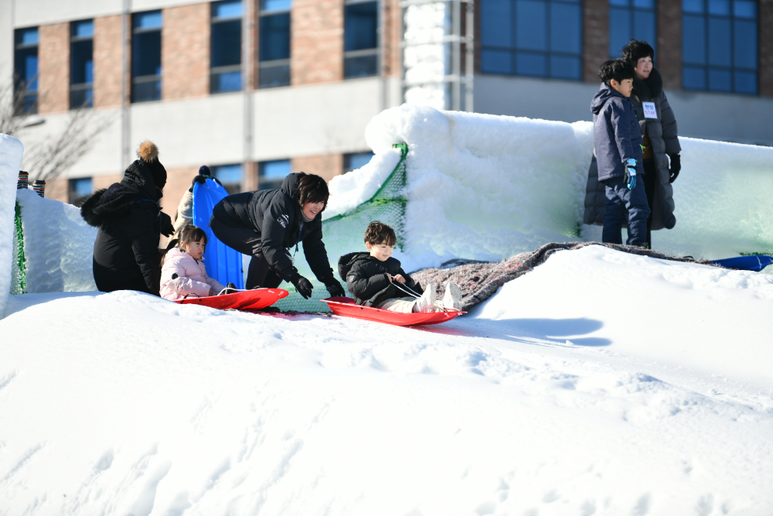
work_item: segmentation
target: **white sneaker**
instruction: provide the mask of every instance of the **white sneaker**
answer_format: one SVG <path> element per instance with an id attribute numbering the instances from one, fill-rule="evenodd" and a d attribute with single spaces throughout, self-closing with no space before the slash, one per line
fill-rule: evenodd
<path id="1" fill-rule="evenodd" d="M 462 296 L 461 290 L 459 286 L 453 282 L 449 282 L 446 286 L 445 292 L 442 301 L 444 308 L 448 310 L 462 310 L 462 304 L 461 300 Z"/>
<path id="2" fill-rule="evenodd" d="M 413 308 L 413 312 L 430 313 L 434 312 L 436 307 L 435 308 L 436 297 L 434 284 L 427 284 L 422 295 L 415 303 Z"/>

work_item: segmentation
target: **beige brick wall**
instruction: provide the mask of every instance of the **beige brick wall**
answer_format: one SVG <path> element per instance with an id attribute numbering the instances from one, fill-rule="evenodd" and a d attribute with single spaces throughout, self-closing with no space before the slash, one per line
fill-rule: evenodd
<path id="1" fill-rule="evenodd" d="M 291 168 L 292 172 L 304 172 L 317 175 L 329 182 L 334 177 L 341 174 L 343 170 L 343 156 L 340 154 L 332 154 L 330 155 L 308 156 L 307 157 L 293 158 L 291 161 Z"/>
<path id="2" fill-rule="evenodd" d="M 682 17 L 681 2 L 658 2 L 657 19 L 657 51 L 654 62 L 663 79 L 664 89 L 682 89 Z"/>
<path id="3" fill-rule="evenodd" d="M 38 54 L 40 75 L 39 80 L 39 114 L 65 111 L 69 110 L 69 58 L 70 54 L 69 47 L 69 22 L 39 26 L 39 41 Z"/>
<path id="4" fill-rule="evenodd" d="M 401 27 L 401 9 L 399 0 L 382 0 L 383 9 L 382 13 L 384 26 L 382 75 L 387 76 L 400 76 L 401 72 L 401 68 L 402 50 L 400 44 L 402 40 Z"/>
<path id="5" fill-rule="evenodd" d="M 343 79 L 343 45 L 344 21 L 343 0 L 295 0 L 292 7 L 291 18 L 291 85 L 299 85 L 339 81 Z"/>
<path id="6" fill-rule="evenodd" d="M 162 90 L 162 99 L 167 100 L 204 96 L 209 94 L 210 40 L 210 3 L 201 3 L 178 7 L 168 8 L 163 11 L 162 48 L 162 67 L 163 71 Z"/>
<path id="7" fill-rule="evenodd" d="M 174 222 L 177 212 L 177 208 L 186 190 L 191 187 L 191 182 L 198 173 L 198 167 L 186 167 L 184 168 L 167 168 L 167 182 L 163 191 L 164 195 L 160 202 L 163 211 L 169 215 Z"/>
<path id="8" fill-rule="evenodd" d="M 609 0 L 584 0 L 583 8 L 583 81 L 591 83 L 599 83 L 598 72 L 600 66 L 608 59 L 609 49 Z"/>
<path id="9" fill-rule="evenodd" d="M 122 17 L 118 15 L 99 18 L 94 19 L 94 37 L 93 44 L 94 78 L 93 90 L 94 94 L 94 107 L 112 107 L 121 105 L 122 47 Z"/>
<path id="10" fill-rule="evenodd" d="M 759 52 L 759 91 L 760 95 L 768 97 L 773 97 L 773 0 L 761 0 L 759 4 L 759 41 L 760 45 Z"/>

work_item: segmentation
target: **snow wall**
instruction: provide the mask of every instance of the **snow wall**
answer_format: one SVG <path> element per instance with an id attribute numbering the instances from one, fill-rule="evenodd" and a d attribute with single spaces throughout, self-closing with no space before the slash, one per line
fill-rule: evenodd
<path id="1" fill-rule="evenodd" d="M 14 220 L 15 210 L 15 193 L 18 176 L 23 154 L 23 144 L 15 138 L 4 134 L 0 134 L 0 319 L 4 316 L 10 290 L 12 273 Z"/>
<path id="2" fill-rule="evenodd" d="M 408 144 L 406 185 L 402 194 L 407 200 L 400 249 L 395 255 L 408 271 L 437 266 L 448 259 L 459 258 L 497 261 L 551 242 L 600 240 L 601 227 L 581 224 L 586 181 L 593 145 L 591 122 L 568 123 L 512 117 L 441 111 L 428 107 L 404 105 L 386 110 L 373 118 L 366 130 L 366 141 L 376 155 L 366 166 L 330 181 L 331 197 L 324 219 L 347 214 L 372 197 L 390 175 L 400 159 L 400 151 L 393 148 L 394 143 Z M 653 248 L 666 253 L 713 259 L 755 252 L 773 255 L 773 148 L 682 138 L 682 171 L 674 186 L 677 223 L 675 229 L 653 232 Z M 91 273 L 92 245 L 97 231 L 84 223 L 76 207 L 37 197 L 32 191 L 19 191 L 25 239 L 27 292 L 95 290 Z M 13 198 L 21 153 L 19 141 L 5 136 L 0 142 L 2 161 L 2 227 L 0 231 L 0 296 L 8 296 L 12 242 Z M 362 239 L 367 221 L 359 220 L 340 230 L 325 232 L 325 241 L 334 271 L 340 255 L 365 248 Z M 302 273 L 310 274 L 303 259 L 297 261 Z"/>

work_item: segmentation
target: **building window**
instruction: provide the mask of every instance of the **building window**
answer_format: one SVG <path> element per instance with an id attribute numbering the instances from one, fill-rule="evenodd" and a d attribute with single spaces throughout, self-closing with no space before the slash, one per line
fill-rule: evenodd
<path id="1" fill-rule="evenodd" d="M 623 47 L 632 39 L 640 41 L 646 41 L 652 48 L 656 50 L 656 11 L 655 0 L 610 0 L 609 27 L 609 37 L 610 43 L 609 52 L 610 58 L 616 58 L 621 56 Z"/>
<path id="2" fill-rule="evenodd" d="M 93 40 L 94 28 L 92 20 L 84 21 L 72 22 L 70 26 L 71 30 L 70 49 L 70 108 L 93 107 Z"/>
<path id="3" fill-rule="evenodd" d="M 683 0 L 683 84 L 685 90 L 696 90 L 758 94 L 758 19 L 757 2 L 748 0 Z"/>
<path id="4" fill-rule="evenodd" d="M 378 53 L 379 49 L 378 34 L 378 2 L 355 0 L 346 0 L 344 14 L 344 78 L 354 78 L 378 75 Z"/>
<path id="5" fill-rule="evenodd" d="M 581 80 L 582 70 L 582 9 L 581 0 L 481 0 L 481 70 L 485 73 L 555 78 L 560 79 Z"/>
<path id="6" fill-rule="evenodd" d="M 81 178 L 69 179 L 68 198 L 68 202 L 76 206 L 80 206 L 85 199 L 93 192 L 93 185 L 92 178 Z"/>
<path id="7" fill-rule="evenodd" d="M 228 193 L 233 194 L 238 193 L 242 191 L 243 167 L 241 164 L 229 164 L 227 165 L 212 166 L 211 169 L 213 177 L 217 178 Z"/>
<path id="8" fill-rule="evenodd" d="M 226 0 L 211 3 L 211 74 L 210 89 L 212 93 L 240 91 L 242 87 L 242 26 L 243 6 L 241 0 L 233 1 Z"/>
<path id="9" fill-rule="evenodd" d="M 37 114 L 38 102 L 38 28 L 16 29 L 14 35 L 15 40 L 14 67 L 14 87 L 16 94 L 22 98 L 21 102 L 16 106 L 16 114 Z"/>
<path id="10" fill-rule="evenodd" d="M 291 0 L 261 0 L 260 4 L 259 55 L 259 88 L 286 86 L 290 84 L 290 70 L 291 40 L 290 29 L 291 19 L 290 10 L 292 6 Z"/>
<path id="11" fill-rule="evenodd" d="M 369 163 L 374 154 L 373 152 L 365 152 L 361 153 L 352 153 L 344 154 L 344 167 L 343 174 L 351 171 L 356 170 L 364 166 Z"/>
<path id="12" fill-rule="evenodd" d="M 131 97 L 132 102 L 152 101 L 161 99 L 161 79 L 162 75 L 161 56 L 161 41 L 162 15 L 161 11 L 149 11 L 147 12 L 133 14 L 132 19 L 131 74 L 132 78 Z"/>
<path id="13" fill-rule="evenodd" d="M 285 177 L 290 174 L 291 168 L 291 164 L 290 160 L 276 160 L 274 161 L 267 161 L 259 163 L 259 171 L 258 184 L 259 190 L 274 189 L 280 188 Z"/>

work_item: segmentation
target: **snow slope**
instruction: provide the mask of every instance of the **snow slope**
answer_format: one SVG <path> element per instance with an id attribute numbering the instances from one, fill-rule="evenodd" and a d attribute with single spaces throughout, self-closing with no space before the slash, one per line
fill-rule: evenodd
<path id="1" fill-rule="evenodd" d="M 271 316 L 224 312 L 171 302 L 134 292 L 33 294 L 11 297 L 8 315 L 0 324 L 0 514 L 269 515 L 336 515 L 635 514 L 765 515 L 773 512 L 773 388 L 770 311 L 773 306 L 773 276 L 639 257 L 593 246 L 577 251 L 561 251 L 531 272 L 508 284 L 474 312 L 437 327 L 403 328 L 323 315 Z"/>

